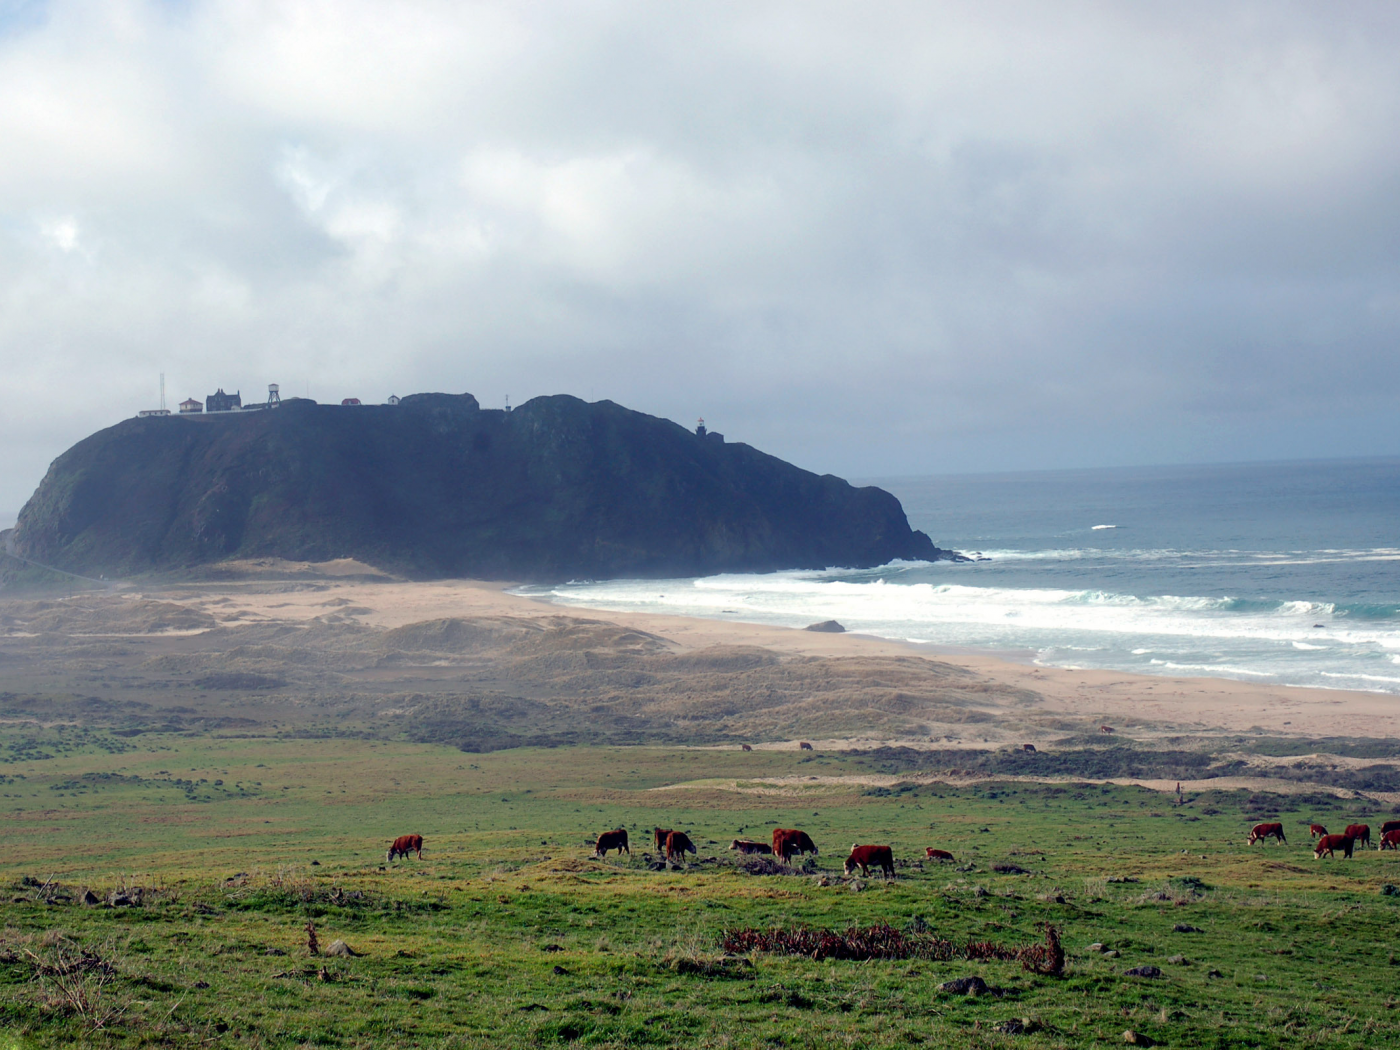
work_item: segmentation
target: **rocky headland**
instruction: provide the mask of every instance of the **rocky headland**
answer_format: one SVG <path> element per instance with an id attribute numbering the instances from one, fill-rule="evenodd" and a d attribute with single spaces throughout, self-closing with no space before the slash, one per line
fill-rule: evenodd
<path id="1" fill-rule="evenodd" d="M 413 578 L 465 577 L 524 580 L 680 576 L 836 566 L 865 568 L 895 559 L 928 560 L 957 557 L 910 527 L 898 499 L 877 487 L 854 487 L 836 476 L 812 474 L 742 443 L 730 443 L 606 401 L 590 403 L 565 395 L 536 398 L 510 412 L 482 409 L 473 395 L 415 394 L 392 406 L 332 406 L 296 399 L 271 410 L 128 420 L 89 436 L 56 459 L 6 541 L 9 551 L 31 562 L 89 576 L 119 577 L 190 569 L 235 559 L 267 557 L 309 561 L 350 558 Z"/>

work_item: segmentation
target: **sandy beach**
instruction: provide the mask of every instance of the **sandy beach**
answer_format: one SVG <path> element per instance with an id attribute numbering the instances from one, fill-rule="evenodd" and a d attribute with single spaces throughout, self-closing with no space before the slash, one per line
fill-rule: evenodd
<path id="1" fill-rule="evenodd" d="M 835 659 L 923 657 L 970 672 L 984 683 L 988 696 L 1034 693 L 1038 714 L 1132 730 L 1136 738 L 1183 733 L 1260 733 L 1301 736 L 1400 737 L 1400 704 L 1390 695 L 1258 684 L 1224 679 L 1150 676 L 1109 671 L 1049 669 L 990 655 L 943 651 L 851 633 L 831 634 L 699 618 L 624 612 L 586 612 L 508 593 L 510 583 L 458 580 L 403 582 L 364 575 L 362 565 L 332 563 L 314 567 L 317 585 L 310 589 L 286 589 L 255 582 L 201 588 L 181 585 L 178 600 L 209 610 L 224 624 L 308 620 L 326 616 L 329 610 L 370 627 L 391 628 L 445 618 L 505 617 L 530 619 L 563 618 L 595 622 L 602 620 L 655 635 L 680 652 L 721 647 L 759 647 L 777 654 Z M 164 589 L 145 591 L 148 597 L 173 597 Z"/>

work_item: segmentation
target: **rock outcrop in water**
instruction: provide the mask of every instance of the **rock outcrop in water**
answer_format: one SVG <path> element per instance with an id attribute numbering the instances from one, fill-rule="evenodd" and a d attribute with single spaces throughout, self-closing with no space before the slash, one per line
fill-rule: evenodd
<path id="1" fill-rule="evenodd" d="M 416 577 L 474 577 L 539 580 L 636 576 L 655 577 L 834 566 L 865 567 L 900 559 L 953 557 L 909 526 L 899 502 L 888 492 L 806 472 L 767 454 L 606 402 L 588 403 L 569 396 L 539 397 L 512 411 L 482 410 L 472 395 L 418 394 L 394 406 L 323 406 L 295 399 L 275 409 L 215 416 L 130 419 L 92 435 L 58 458 L 21 514 L 9 544 L 15 554 L 68 571 L 109 577 L 189 568 L 234 558 L 269 557 L 314 561 L 348 557 Z"/>

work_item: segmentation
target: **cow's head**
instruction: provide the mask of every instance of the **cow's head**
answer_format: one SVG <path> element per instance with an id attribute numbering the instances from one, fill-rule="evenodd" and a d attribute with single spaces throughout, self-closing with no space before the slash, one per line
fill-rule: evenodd
<path id="1" fill-rule="evenodd" d="M 729 848 L 731 850 L 737 850 L 741 848 L 740 841 L 737 839 L 733 839 Z"/>
<path id="2" fill-rule="evenodd" d="M 849 876 L 853 873 L 856 867 L 856 862 L 854 858 L 850 856 L 844 863 L 844 873 Z"/>

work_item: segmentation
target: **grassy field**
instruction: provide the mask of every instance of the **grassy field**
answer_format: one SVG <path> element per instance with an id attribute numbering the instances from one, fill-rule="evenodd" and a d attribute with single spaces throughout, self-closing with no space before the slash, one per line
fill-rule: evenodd
<path id="1" fill-rule="evenodd" d="M 520 749 L 473 756 L 447 747 L 355 739 L 112 732 L 33 725 L 0 729 L 1 905 L 0 1046 L 472 1047 L 479 1046 L 1123 1046 L 1126 1029 L 1168 1047 L 1400 1046 L 1400 974 L 1395 947 L 1400 855 L 1360 851 L 1352 861 L 1312 860 L 1305 822 L 1379 824 L 1389 813 L 1363 800 L 1218 792 L 1176 797 L 1113 785 L 978 782 L 977 786 L 875 781 L 876 759 L 853 754 L 631 747 Z M 1013 962 L 847 961 L 765 955 L 725 959 L 718 942 L 728 928 L 875 925 L 1018 946 L 1041 941 L 1045 922 L 1059 928 L 1069 957 L 1063 977 L 1034 975 Z M 735 835 L 766 839 L 774 826 L 805 828 L 823 850 L 809 873 L 750 875 L 725 848 Z M 701 852 L 686 870 L 656 871 L 643 859 L 654 824 L 688 830 Z M 853 841 L 891 844 L 903 863 L 895 880 L 841 878 L 841 862 Z M 588 843 L 601 830 L 622 826 L 632 834 L 632 857 L 593 861 Z M 1290 845 L 1244 846 L 1250 822 L 1275 816 L 1286 824 Z M 383 864 L 388 840 L 408 831 L 426 836 L 425 858 Z M 1000 993 L 966 997 L 938 990 L 941 982 L 976 973 Z M 139 904 L 83 905 L 80 895 L 140 887 Z M 307 922 L 323 948 L 341 938 L 358 957 L 310 956 Z M 927 845 L 951 849 L 957 864 L 917 864 Z M 1161 977 L 1126 974 L 1149 964 Z"/>

